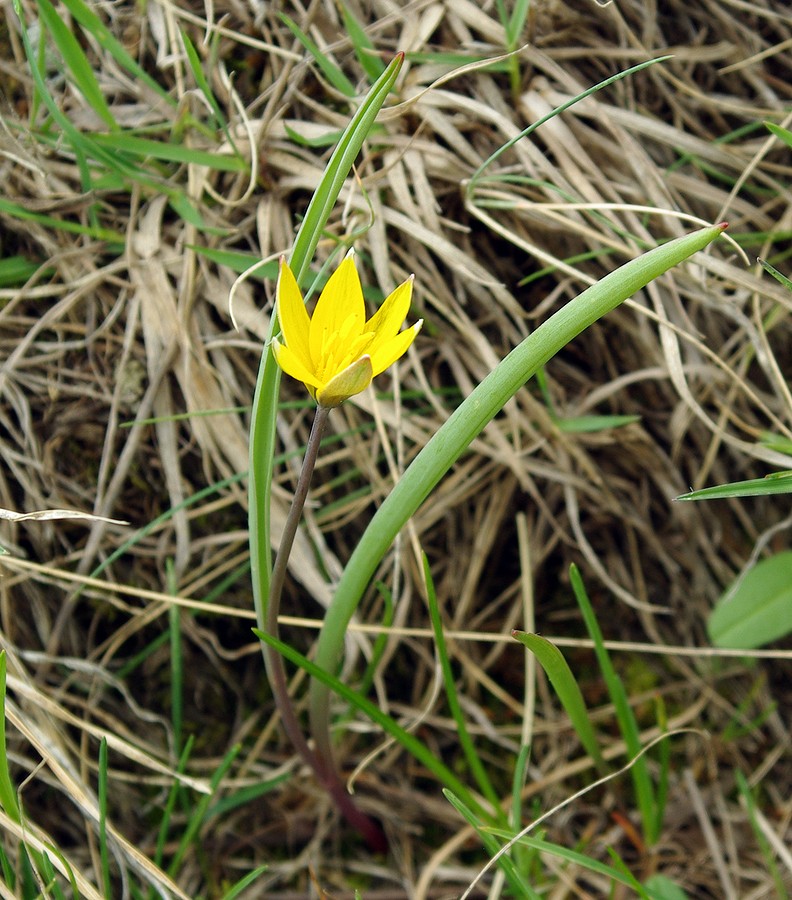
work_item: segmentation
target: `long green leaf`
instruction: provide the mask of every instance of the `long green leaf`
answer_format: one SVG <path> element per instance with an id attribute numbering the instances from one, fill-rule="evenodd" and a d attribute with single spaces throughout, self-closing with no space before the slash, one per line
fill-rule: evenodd
<path id="1" fill-rule="evenodd" d="M 251 411 L 249 490 L 249 525 L 251 556 L 251 572 L 255 610 L 260 627 L 264 626 L 266 599 L 268 595 L 271 567 L 270 509 L 275 439 L 275 429 L 280 371 L 268 346 L 262 356 Z M 321 232 L 331 213 L 342 187 L 382 105 L 393 87 L 404 60 L 404 55 L 400 53 L 394 58 L 355 114 L 330 159 L 322 179 L 310 202 L 293 247 L 290 263 L 298 282 L 304 281 Z M 273 315 L 269 340 L 278 333 L 278 323 Z"/>
<path id="2" fill-rule="evenodd" d="M 468 396 L 417 455 L 373 517 L 345 568 L 326 616 L 318 643 L 316 661 L 324 669 L 335 674 L 339 668 L 347 626 L 374 573 L 397 534 L 473 440 L 537 370 L 586 328 L 666 271 L 704 248 L 722 233 L 726 223 L 708 227 L 660 246 L 629 262 L 583 292 L 559 310 L 518 345 Z M 330 753 L 327 690 L 315 681 L 311 687 L 310 712 L 312 734 L 324 753 Z"/>

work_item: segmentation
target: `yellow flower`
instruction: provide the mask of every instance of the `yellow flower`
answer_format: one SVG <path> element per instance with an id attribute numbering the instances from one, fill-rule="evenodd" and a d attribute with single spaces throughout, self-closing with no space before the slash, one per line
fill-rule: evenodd
<path id="1" fill-rule="evenodd" d="M 276 362 L 285 372 L 303 382 L 320 407 L 334 407 L 368 387 L 374 377 L 382 372 L 404 354 L 421 328 L 422 319 L 405 331 L 400 330 L 410 306 L 413 276 L 396 288 L 372 317 L 367 321 L 363 294 L 352 251 L 350 251 L 329 279 L 318 300 L 312 318 L 308 315 L 297 282 L 285 259 L 281 258 L 276 297 L 276 308 L 282 331 L 281 340 L 272 339 Z"/>

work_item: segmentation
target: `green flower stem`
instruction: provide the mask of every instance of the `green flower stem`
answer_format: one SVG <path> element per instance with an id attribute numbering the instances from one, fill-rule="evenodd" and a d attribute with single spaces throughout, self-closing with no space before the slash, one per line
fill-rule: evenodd
<path id="1" fill-rule="evenodd" d="M 668 242 L 627 263 L 570 301 L 516 347 L 466 398 L 414 459 L 373 517 L 345 568 L 326 616 L 318 642 L 315 662 L 332 675 L 338 673 L 348 624 L 365 590 L 396 535 L 472 441 L 527 381 L 562 348 L 589 326 L 663 273 L 705 247 L 723 232 L 727 223 L 721 223 Z M 332 759 L 329 689 L 314 679 L 310 691 L 310 724 L 317 752 L 323 759 Z"/>
<path id="2" fill-rule="evenodd" d="M 263 649 L 269 680 L 284 729 L 293 746 L 303 760 L 314 772 L 319 782 L 331 795 L 340 811 L 376 851 L 381 852 L 386 849 L 385 837 L 379 826 L 359 810 L 346 790 L 331 758 L 311 750 L 303 734 L 288 691 L 287 678 L 283 657 L 272 645 L 266 644 Z M 317 406 L 293 500 L 287 516 L 280 544 L 272 570 L 265 625 L 267 634 L 279 640 L 278 618 L 288 562 L 304 507 L 330 411 L 329 407 Z"/>
<path id="3" fill-rule="evenodd" d="M 289 559 L 315 467 L 322 437 L 327 423 L 329 408 L 317 407 L 308 442 L 302 468 L 298 480 L 291 506 L 287 515 L 281 540 L 271 574 L 269 595 L 266 610 L 265 631 L 279 639 L 279 627 L 278 620 L 284 583 Z M 292 744 L 304 761 L 320 776 L 323 768 L 305 740 L 288 691 L 286 672 L 282 656 L 270 647 L 265 647 L 264 654 L 268 676 L 275 700 L 280 713 L 284 729 Z"/>

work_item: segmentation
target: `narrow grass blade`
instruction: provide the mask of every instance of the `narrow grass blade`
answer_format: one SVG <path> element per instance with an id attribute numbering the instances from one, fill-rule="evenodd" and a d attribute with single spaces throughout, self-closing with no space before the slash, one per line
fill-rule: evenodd
<path id="1" fill-rule="evenodd" d="M 98 766 L 98 795 L 99 817 L 99 846 L 102 882 L 102 889 L 106 900 L 112 900 L 112 884 L 110 874 L 109 855 L 107 839 L 107 811 L 108 775 L 107 738 L 103 737 L 100 743 Z"/>
<path id="2" fill-rule="evenodd" d="M 0 288 L 19 287 L 36 274 L 41 267 L 41 263 L 36 262 L 21 255 L 16 255 L 0 260 Z M 54 272 L 53 268 L 49 269 L 48 272 Z"/>
<path id="3" fill-rule="evenodd" d="M 582 693 L 567 662 L 560 650 L 548 640 L 536 634 L 514 631 L 511 635 L 534 654 L 540 663 L 558 696 L 585 750 L 592 758 L 599 769 L 604 772 L 606 767 L 596 736 L 587 711 Z"/>
<path id="4" fill-rule="evenodd" d="M 497 864 L 502 871 L 517 897 L 524 897 L 530 900 L 540 900 L 540 896 L 536 893 L 524 879 L 508 853 L 499 853 L 501 846 L 490 828 L 485 828 L 479 817 L 470 809 L 450 790 L 444 788 L 443 793 L 446 798 L 462 817 L 477 833 L 490 857 L 498 856 Z"/>
<path id="5" fill-rule="evenodd" d="M 791 148 L 792 148 L 792 132 L 773 123 L 769 122 L 764 122 L 768 130 Z"/>
<path id="6" fill-rule="evenodd" d="M 75 36 L 58 14 L 49 0 L 36 0 L 42 21 L 46 25 L 75 85 L 97 115 L 111 130 L 117 130 L 118 126 L 105 100 L 103 92 L 97 81 L 92 67 Z"/>
<path id="7" fill-rule="evenodd" d="M 158 831 L 157 840 L 153 857 L 153 861 L 158 868 L 162 868 L 164 852 L 177 799 L 184 790 L 177 777 L 173 782 L 163 809 Z M 176 774 L 184 774 L 194 743 L 194 736 L 190 735 L 176 767 Z M 148 894 L 149 900 L 153 900 L 154 891 L 151 887 Z"/>
<path id="8" fill-rule="evenodd" d="M 356 94 L 355 87 L 342 71 L 308 36 L 291 18 L 284 13 L 278 13 L 279 17 L 314 60 L 331 85 L 340 93 L 349 98 L 353 98 Z"/>
<path id="9" fill-rule="evenodd" d="M 199 829 L 204 820 L 206 812 L 223 778 L 230 768 L 241 749 L 241 745 L 235 745 L 226 754 L 221 761 L 210 782 L 210 794 L 202 795 L 192 808 L 192 812 L 182 832 L 178 847 L 168 869 L 168 874 L 175 879 L 188 849 L 195 839 Z"/>
<path id="10" fill-rule="evenodd" d="M 95 134 L 91 136 L 94 144 L 120 154 L 144 159 L 151 158 L 174 162 L 208 167 L 219 171 L 240 172 L 247 168 L 247 163 L 239 157 L 205 151 L 175 143 L 169 143 L 135 136 L 126 132 L 109 134 Z"/>
<path id="11" fill-rule="evenodd" d="M 0 212 L 22 220 L 37 222 L 47 228 L 75 234 L 82 234 L 94 239 L 123 246 L 125 239 L 122 233 L 66 220 L 29 210 L 22 206 L 4 198 L 0 197 Z"/>
<path id="12" fill-rule="evenodd" d="M 642 820 L 644 835 L 648 843 L 654 844 L 659 834 L 653 785 L 649 773 L 646 757 L 640 754 L 642 750 L 638 725 L 623 684 L 614 667 L 604 643 L 601 630 L 578 569 L 574 564 L 570 568 L 570 580 L 587 629 L 594 644 L 595 654 L 611 700 L 614 705 L 619 728 L 626 745 L 628 756 L 635 759 L 630 771 Z"/>
<path id="13" fill-rule="evenodd" d="M 480 818 L 487 821 L 487 813 L 468 788 L 460 780 L 436 755 L 429 747 L 403 728 L 375 704 L 325 671 L 287 644 L 255 628 L 254 632 L 261 641 L 274 648 L 291 662 L 304 670 L 309 675 L 358 709 L 372 721 L 378 725 L 429 771 L 440 783 L 454 792 Z"/>
<path id="14" fill-rule="evenodd" d="M 377 583 L 376 587 L 383 600 L 384 608 L 381 620 L 383 631 L 377 635 L 371 650 L 371 656 L 358 688 L 359 692 L 364 695 L 368 694 L 377 672 L 379 665 L 388 643 L 387 629 L 392 625 L 394 616 L 394 606 L 392 593 L 384 583 Z"/>
<path id="15" fill-rule="evenodd" d="M 459 743 L 471 773 L 483 795 L 491 804 L 496 818 L 505 820 L 499 805 L 499 798 L 483 765 L 470 736 L 456 689 L 454 676 L 449 657 L 434 585 L 427 557 L 423 553 L 422 558 L 428 605 L 437 654 L 441 667 L 447 700 L 452 718 L 456 724 Z"/>
<path id="16" fill-rule="evenodd" d="M 792 473 L 785 471 L 771 474 L 763 478 L 731 483 L 692 491 L 674 498 L 678 501 L 690 501 L 758 496 L 792 492 Z"/>
<path id="17" fill-rule="evenodd" d="M 241 895 L 244 890 L 255 882 L 260 876 L 268 871 L 268 865 L 260 865 L 242 878 L 228 892 L 224 894 L 222 900 L 234 900 Z"/>
<path id="18" fill-rule="evenodd" d="M 174 604 L 170 606 L 168 611 L 171 677 L 171 721 L 173 732 L 174 751 L 177 756 L 181 753 L 182 739 L 183 707 L 183 665 L 181 623 L 181 609 Z M 179 591 L 172 560 L 168 560 L 166 567 L 167 589 L 169 594 L 175 596 Z"/>
<path id="19" fill-rule="evenodd" d="M 365 30 L 354 16 L 346 3 L 340 2 L 339 4 L 347 33 L 352 41 L 356 56 L 362 67 L 372 82 L 376 81 L 383 73 L 385 69 L 385 65 L 376 53 L 374 45 L 369 38 Z"/>
<path id="20" fill-rule="evenodd" d="M 646 900 L 652 900 L 634 877 L 600 861 L 589 857 L 578 851 L 527 834 L 518 838 L 518 842 L 534 849 L 541 853 L 548 854 L 576 865 L 583 869 L 600 875 L 610 879 L 615 882 L 626 885 L 636 891 L 638 895 Z M 501 839 L 508 839 L 512 837 L 506 832 L 492 829 Z"/>
<path id="21" fill-rule="evenodd" d="M 0 804 L 5 812 L 14 822 L 19 823 L 21 818 L 16 791 L 11 777 L 7 753 L 6 732 L 5 728 L 6 718 L 5 712 L 6 690 L 7 657 L 4 649 L 0 653 Z"/>
<path id="22" fill-rule="evenodd" d="M 556 426 L 564 433 L 579 434 L 590 434 L 623 427 L 640 421 L 641 417 L 636 415 L 587 415 L 567 418 L 558 418 L 554 420 Z"/>
<path id="23" fill-rule="evenodd" d="M 756 800 L 745 777 L 741 771 L 737 769 L 735 775 L 737 787 L 748 814 L 748 818 L 756 840 L 763 857 L 767 871 L 771 874 L 775 887 L 777 900 L 788 900 L 789 895 L 784 885 L 784 880 L 776 862 L 775 854 L 759 824 Z"/>
<path id="24" fill-rule="evenodd" d="M 726 227 L 724 223 L 703 229 L 660 246 L 629 262 L 580 294 L 543 323 L 507 356 L 470 394 L 451 415 L 414 459 L 372 518 L 345 568 L 326 616 L 317 647 L 316 663 L 327 672 L 336 673 L 339 669 L 347 626 L 370 580 L 397 534 L 473 440 L 537 370 L 586 328 L 658 276 L 705 247 L 721 234 Z M 329 730 L 327 690 L 315 682 L 311 687 L 310 709 L 312 734 L 317 742 L 323 742 L 322 751 L 329 751 Z"/>
<path id="25" fill-rule="evenodd" d="M 103 22 L 82 0 L 61 0 L 72 16 L 96 41 L 99 45 L 111 55 L 114 60 L 131 74 L 135 81 L 142 83 L 157 93 L 162 100 L 172 107 L 177 105 L 176 99 L 170 96 L 167 91 L 150 76 L 125 49 Z"/>
<path id="26" fill-rule="evenodd" d="M 223 265 L 240 274 L 248 270 L 260 261 L 259 257 L 244 252 L 223 250 L 195 245 L 187 245 L 192 250 L 219 265 Z M 278 262 L 275 260 L 257 267 L 251 277 L 258 281 L 274 280 L 278 273 Z"/>
<path id="27" fill-rule="evenodd" d="M 190 70 L 197 85 L 210 107 L 214 116 L 217 127 L 223 130 L 230 142 L 230 136 L 227 131 L 227 123 L 203 70 L 200 58 L 194 45 L 185 31 L 181 28 L 180 35 L 185 51 Z"/>
<path id="28" fill-rule="evenodd" d="M 758 261 L 766 271 L 770 274 L 781 284 L 789 290 L 792 291 L 792 281 L 784 275 L 768 262 L 762 259 L 758 259 Z"/>
<path id="29" fill-rule="evenodd" d="M 543 124 L 577 103 L 581 100 L 604 88 L 649 66 L 668 60 L 671 56 L 667 55 L 646 61 L 608 78 L 567 101 L 529 126 L 513 138 L 508 141 L 486 159 L 473 174 L 468 183 L 466 190 L 466 199 L 471 199 L 479 182 L 487 168 L 516 143 L 532 133 Z"/>
<path id="30" fill-rule="evenodd" d="M 654 874 L 656 875 L 651 876 L 644 882 L 643 887 L 646 896 L 651 900 L 689 900 L 689 895 L 678 885 L 670 879 L 659 873 Z"/>

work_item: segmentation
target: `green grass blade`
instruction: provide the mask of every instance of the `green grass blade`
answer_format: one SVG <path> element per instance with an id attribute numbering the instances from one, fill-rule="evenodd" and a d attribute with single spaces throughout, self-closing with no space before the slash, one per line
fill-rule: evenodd
<path id="1" fill-rule="evenodd" d="M 595 732 L 591 723 L 582 693 L 567 662 L 560 650 L 548 640 L 536 634 L 514 631 L 511 635 L 536 656 L 551 683 L 586 751 L 592 758 L 599 769 L 604 772 L 606 768 Z"/>
<path id="2" fill-rule="evenodd" d="M 171 722 L 173 731 L 174 751 L 177 756 L 181 753 L 182 739 L 183 707 L 183 666 L 181 620 L 181 609 L 173 603 L 168 610 L 171 680 Z M 167 589 L 169 594 L 176 596 L 178 592 L 178 585 L 172 561 L 168 560 L 166 566 Z"/>
<path id="3" fill-rule="evenodd" d="M 287 644 L 254 627 L 254 632 L 261 641 L 274 648 L 288 660 L 303 669 L 312 677 L 359 710 L 397 742 L 432 774 L 437 781 L 454 792 L 481 819 L 487 820 L 487 813 L 468 788 L 460 780 L 437 756 L 429 747 L 399 725 L 375 704 L 325 671 Z"/>
<path id="4" fill-rule="evenodd" d="M 103 892 L 106 900 L 112 900 L 112 884 L 110 874 L 109 854 L 107 840 L 107 822 L 108 768 L 107 743 L 106 737 L 102 737 L 99 749 L 98 772 L 99 837 L 99 845 L 101 868 L 101 875 Z"/>
<path id="5" fill-rule="evenodd" d="M 643 884 L 644 894 L 649 900 L 689 900 L 689 895 L 678 885 L 670 879 L 660 873 L 656 873 L 648 878 Z"/>
<path id="6" fill-rule="evenodd" d="M 281 12 L 277 14 L 280 19 L 287 27 L 313 58 L 328 81 L 338 92 L 351 99 L 355 97 L 356 91 L 354 86 L 339 67 L 326 55 L 319 48 L 297 24 L 289 16 Z"/>
<path id="7" fill-rule="evenodd" d="M 781 284 L 789 290 L 792 291 L 792 281 L 784 275 L 768 262 L 763 259 L 758 259 L 758 261 L 766 271 L 770 274 Z"/>
<path id="8" fill-rule="evenodd" d="M 590 434 L 623 427 L 640 421 L 641 417 L 637 415 L 586 415 L 574 417 L 554 419 L 554 423 L 563 433 L 580 434 Z"/>
<path id="9" fill-rule="evenodd" d="M 457 735 L 460 747 L 464 755 L 471 773 L 476 781 L 482 794 L 491 804 L 496 818 L 505 820 L 499 805 L 499 798 L 483 765 L 470 736 L 456 689 L 454 674 L 451 666 L 435 589 L 427 556 L 423 553 L 422 558 L 428 605 L 437 654 L 441 668 L 449 710 L 457 728 Z"/>
<path id="10" fill-rule="evenodd" d="M 80 173 L 82 187 L 85 192 L 92 190 L 94 186 L 90 169 L 87 160 L 91 154 L 86 152 L 90 145 L 89 141 L 77 130 L 63 113 L 51 95 L 44 80 L 42 70 L 32 45 L 21 5 L 21 0 L 12 0 L 14 10 L 20 26 L 20 33 L 36 90 L 36 101 L 41 100 L 75 153 L 75 161 Z M 40 44 L 42 54 L 44 49 L 44 41 Z M 37 102 L 32 105 L 37 107 Z"/>
<path id="11" fill-rule="evenodd" d="M 316 662 L 326 671 L 336 673 L 339 669 L 347 626 L 374 573 L 397 534 L 473 440 L 537 370 L 586 328 L 658 276 L 703 248 L 720 235 L 726 226 L 722 224 L 709 227 L 664 244 L 629 262 L 580 294 L 543 323 L 509 354 L 470 394 L 450 416 L 413 460 L 372 518 L 345 568 L 326 616 L 317 647 Z M 322 753 L 330 750 L 327 690 L 315 682 L 311 687 L 310 712 L 312 733 Z"/>
<path id="12" fill-rule="evenodd" d="M 466 196 L 468 200 L 472 197 L 479 181 L 488 167 L 516 143 L 531 134 L 542 125 L 581 100 L 604 88 L 649 66 L 668 60 L 671 56 L 667 55 L 646 61 L 608 78 L 567 101 L 529 126 L 513 138 L 508 141 L 486 159 L 473 174 L 468 183 L 466 190 Z"/>
<path id="13" fill-rule="evenodd" d="M 792 132 L 773 123 L 769 122 L 765 122 L 765 125 L 769 131 L 790 147 L 792 148 Z"/>
<path id="14" fill-rule="evenodd" d="M 188 849 L 195 839 L 202 824 L 208 808 L 223 778 L 230 768 L 241 749 L 241 745 L 235 745 L 226 754 L 221 761 L 210 782 L 210 793 L 201 796 L 197 803 L 193 804 L 192 812 L 183 831 L 176 851 L 168 869 L 168 873 L 173 879 L 177 875 Z"/>
<path id="15" fill-rule="evenodd" d="M 152 158 L 165 161 L 204 166 L 220 171 L 239 172 L 246 170 L 248 164 L 239 157 L 205 151 L 175 143 L 171 143 L 138 137 L 125 132 L 109 134 L 95 134 L 91 136 L 94 145 L 111 150 L 116 153 L 145 159 Z"/>
<path id="16" fill-rule="evenodd" d="M 531 900 L 540 900 L 540 895 L 533 891 L 516 867 L 509 853 L 499 853 L 502 849 L 492 830 L 485 827 L 478 816 L 470 809 L 451 791 L 446 788 L 443 793 L 447 800 L 470 826 L 474 829 L 481 840 L 488 854 L 492 858 L 497 857 L 497 866 L 502 869 L 514 892 L 515 896 L 527 898 Z"/>
<path id="17" fill-rule="evenodd" d="M 678 501 L 690 501 L 758 496 L 792 492 L 792 474 L 784 472 L 770 474 L 764 478 L 730 483 L 692 491 L 674 498 Z"/>
<path id="18" fill-rule="evenodd" d="M 387 631 L 393 624 L 394 614 L 394 605 L 391 591 L 382 583 L 377 583 L 376 587 L 383 600 L 384 610 L 380 620 L 383 630 L 375 639 L 371 652 L 371 657 L 358 687 L 359 692 L 364 695 L 368 694 L 377 672 L 380 662 L 387 647 L 389 638 Z"/>
<path id="19" fill-rule="evenodd" d="M 97 81 L 92 67 L 75 36 L 58 14 L 49 0 L 36 0 L 43 21 L 50 33 L 70 74 L 75 85 L 94 111 L 109 128 L 117 130 L 118 126 L 105 100 L 102 90 Z"/>
<path id="20" fill-rule="evenodd" d="M 261 259 L 251 254 L 237 251 L 220 250 L 191 244 L 187 247 L 219 265 L 223 265 L 240 274 L 247 271 Z M 257 267 L 255 273 L 250 276 L 254 279 L 263 281 L 277 278 L 278 272 L 278 261 L 273 261 Z"/>
<path id="21" fill-rule="evenodd" d="M 6 732 L 5 724 L 6 720 L 5 710 L 6 692 L 7 657 L 4 649 L 0 653 L 0 804 L 7 815 L 18 824 L 22 821 L 16 791 L 11 777 L 7 753 Z"/>
<path id="22" fill-rule="evenodd" d="M 236 900 L 246 888 L 253 884 L 255 880 L 268 871 L 268 865 L 260 865 L 242 878 L 223 896 L 222 900 Z"/>
<path id="23" fill-rule="evenodd" d="M 594 651 L 611 700 L 614 705 L 619 728 L 626 745 L 628 757 L 636 759 L 630 770 L 643 825 L 644 835 L 648 843 L 654 844 L 658 836 L 656 809 L 653 785 L 649 773 L 646 757 L 640 754 L 642 750 L 638 725 L 622 681 L 614 668 L 607 650 L 604 645 L 603 636 L 577 567 L 573 564 L 570 568 L 570 580 L 587 629 L 594 644 Z"/>
<path id="24" fill-rule="evenodd" d="M 116 38 L 99 17 L 87 6 L 80 0 L 62 0 L 63 4 L 74 18 L 96 41 L 99 45 L 111 55 L 114 60 L 131 74 L 135 80 L 144 84 L 158 94 L 169 106 L 173 107 L 177 106 L 177 101 L 143 69 Z"/>
<path id="25" fill-rule="evenodd" d="M 372 82 L 376 81 L 383 73 L 386 67 L 384 63 L 376 53 L 374 45 L 369 38 L 365 30 L 351 11 L 346 3 L 340 2 L 339 4 L 347 33 L 352 41 L 355 53 L 361 66 Z"/>
<path id="26" fill-rule="evenodd" d="M 225 118 L 203 70 L 197 50 L 184 29 L 180 29 L 180 35 L 184 48 L 190 70 L 197 85 L 210 107 L 215 118 L 217 126 L 225 132 L 226 136 L 230 138 L 227 131 Z"/>
<path id="27" fill-rule="evenodd" d="M 735 778 L 738 790 L 747 810 L 749 822 L 765 863 L 766 869 L 772 876 L 778 900 L 788 900 L 789 895 L 784 885 L 784 880 L 775 860 L 775 854 L 759 824 L 757 812 L 757 804 L 746 778 L 740 770 L 735 770 Z"/>
<path id="28" fill-rule="evenodd" d="M 29 210 L 22 206 L 4 198 L 0 197 L 0 212 L 22 220 L 34 221 L 48 228 L 75 234 L 82 234 L 98 240 L 116 244 L 123 245 L 126 238 L 122 233 L 61 219 Z"/>
<path id="29" fill-rule="evenodd" d="M 634 877 L 621 871 L 598 860 L 590 858 L 578 851 L 526 834 L 518 838 L 519 843 L 524 844 L 536 850 L 541 853 L 545 853 L 574 864 L 584 869 L 603 876 L 640 892 L 641 886 Z M 504 839 L 509 838 L 508 833 L 492 829 L 493 833 Z M 646 896 L 644 891 L 638 896 Z"/>
<path id="30" fill-rule="evenodd" d="M 507 38 L 510 49 L 514 49 L 519 41 L 527 19 L 530 7 L 531 0 L 515 0 L 513 8 L 507 24 Z"/>
<path id="31" fill-rule="evenodd" d="M 207 810 L 204 819 L 204 823 L 217 816 L 221 816 L 250 803 L 273 791 L 279 786 L 292 777 L 292 773 L 287 771 L 273 778 L 250 785 L 220 799 Z"/>
<path id="32" fill-rule="evenodd" d="M 157 867 L 162 868 L 165 847 L 171 824 L 172 817 L 178 797 L 185 789 L 175 777 L 162 811 L 162 817 L 159 824 L 157 840 L 153 857 L 153 861 Z M 175 771 L 177 775 L 183 774 L 186 769 L 187 763 L 191 753 L 194 742 L 194 735 L 189 735 Z M 153 888 L 149 888 L 148 898 L 154 898 Z"/>
<path id="33" fill-rule="evenodd" d="M 36 274 L 41 267 L 41 263 L 35 262 L 22 255 L 16 255 L 0 260 L 0 288 L 19 287 Z M 47 272 L 54 272 L 54 269 L 48 269 Z"/>

